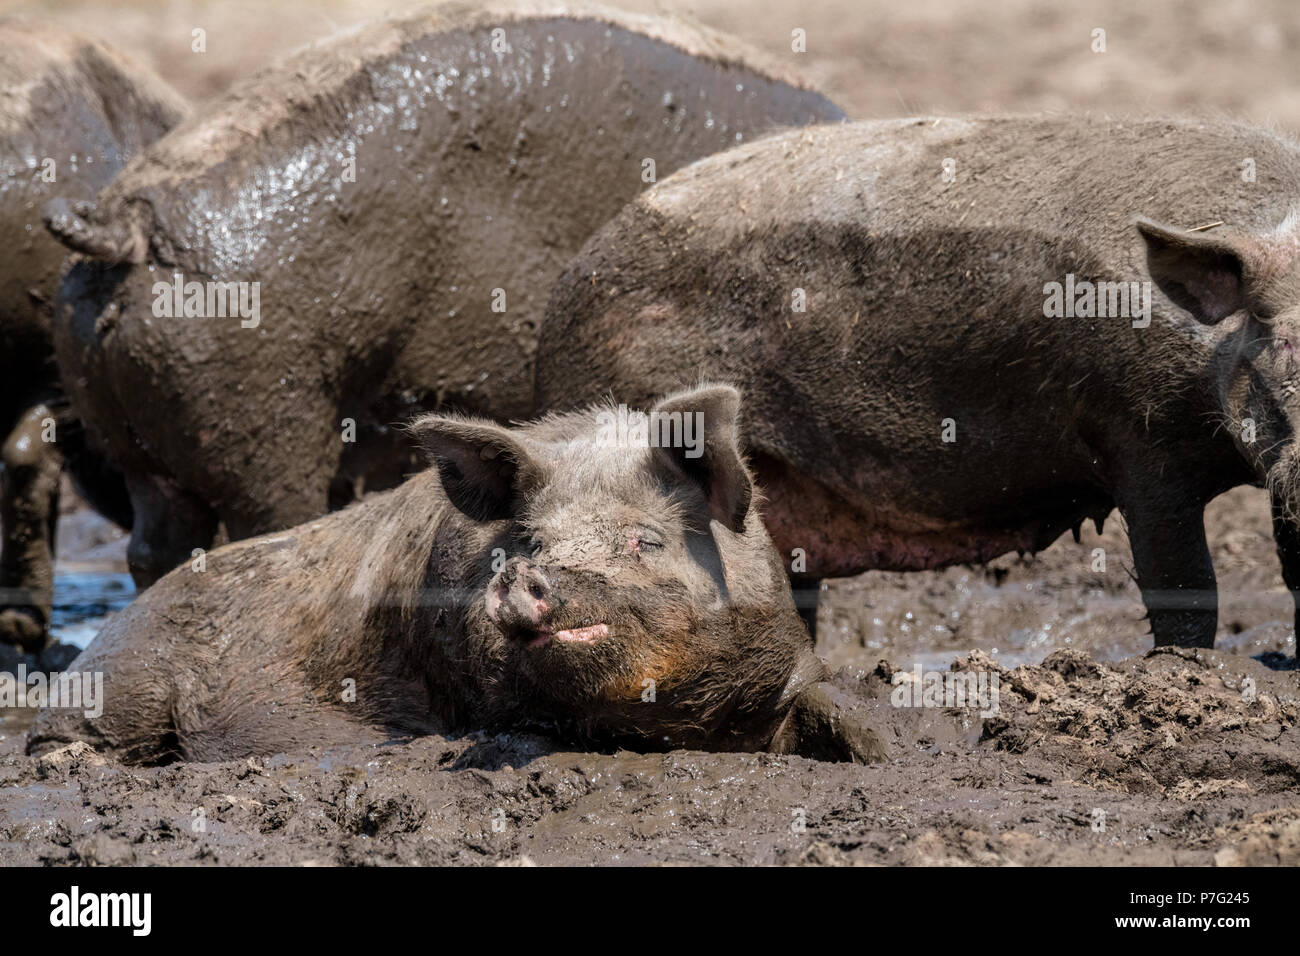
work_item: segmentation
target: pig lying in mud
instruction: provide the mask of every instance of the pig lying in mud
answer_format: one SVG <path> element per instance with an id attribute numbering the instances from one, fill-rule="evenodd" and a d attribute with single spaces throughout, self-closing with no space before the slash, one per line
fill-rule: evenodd
<path id="1" fill-rule="evenodd" d="M 851 575 L 868 569 L 923 570 L 1044 548 L 1065 531 L 1118 508 L 1127 523 L 1136 572 L 1156 644 L 1213 646 L 1218 596 L 1202 519 L 1206 502 L 1237 484 L 1268 485 L 1273 495 L 1277 544 L 1287 586 L 1300 596 L 1300 464 L 1292 434 L 1300 415 L 1296 347 L 1300 331 L 1300 148 L 1280 134 L 1224 122 L 1011 117 L 885 121 L 794 131 L 702 160 L 643 194 L 587 244 L 554 289 L 538 350 L 538 407 L 561 408 L 610 394 L 632 403 L 702 375 L 737 382 L 749 403 L 751 461 L 771 500 L 764 513 L 774 541 L 786 556 L 801 548 L 807 577 Z"/>
<path id="2" fill-rule="evenodd" d="M 33 752 L 80 739 L 130 761 L 215 760 L 406 734 L 533 728 L 576 742 L 649 748 L 776 749 L 844 759 L 878 759 L 883 753 L 876 735 L 843 719 L 791 599 L 786 576 L 757 511 L 758 495 L 739 449 L 737 391 L 717 385 L 671 395 L 652 408 L 652 421 L 669 423 L 673 441 L 618 439 L 596 407 L 512 430 L 480 419 L 427 415 L 412 427 L 436 464 L 398 487 L 286 532 L 227 545 L 168 575 L 110 622 L 70 670 L 104 673 L 103 714 L 93 719 L 73 710 L 43 711 L 29 739 Z"/>
<path id="3" fill-rule="evenodd" d="M 517 11 L 454 6 L 377 24 L 313 48 L 248 81 L 148 151 L 91 205 L 53 204 L 46 218 L 53 232 L 79 253 L 61 289 L 55 345 L 78 408 L 126 475 L 135 516 L 128 560 L 138 583 L 146 585 L 212 541 L 221 522 L 232 540 L 300 523 L 367 490 L 394 485 L 415 461 L 414 447 L 389 425 L 422 410 L 452 409 L 505 421 L 531 416 L 533 351 L 549 286 L 584 239 L 644 186 L 652 162 L 658 176 L 771 128 L 840 119 L 843 114 L 823 97 L 747 64 L 736 44 L 680 23 L 582 7 L 533 6 Z"/>
<path id="4" fill-rule="evenodd" d="M 105 46 L 46 25 L 7 18 L 0 21 L 0 249 L 0 405 L 0 525 L 5 536 L 0 554 L 0 640 L 35 652 L 46 644 L 52 594 L 53 529 L 57 518 L 61 457 L 83 494 L 105 515 L 129 527 L 130 506 L 122 478 L 87 448 L 80 424 L 69 416 L 57 377 L 49 321 L 65 248 L 49 236 L 40 220 L 43 205 L 62 192 L 87 195 L 106 187 L 131 156 L 175 126 L 186 112 L 181 100 L 154 77 Z"/>

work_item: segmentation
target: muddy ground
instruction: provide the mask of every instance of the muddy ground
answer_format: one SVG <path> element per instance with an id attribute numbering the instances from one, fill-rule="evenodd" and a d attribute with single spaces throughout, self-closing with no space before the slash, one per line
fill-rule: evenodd
<path id="1" fill-rule="evenodd" d="M 901 710 L 890 706 L 887 665 L 851 682 L 891 747 L 890 761 L 866 767 L 760 754 L 719 755 L 689 752 L 654 755 L 553 752 L 536 738 L 426 739 L 389 747 L 285 755 L 262 760 L 141 770 L 106 764 L 93 753 L 66 752 L 37 762 L 14 753 L 22 739 L 6 740 L 0 770 L 0 863 L 587 864 L 591 863 L 942 864 L 1299 864 L 1300 860 L 1300 735 L 1294 674 L 1277 674 L 1242 656 L 1209 652 L 1163 652 L 1108 667 L 1077 651 L 1059 651 L 1042 663 L 1002 673 L 1001 714 L 983 722 L 936 710 Z M 1241 687 L 1246 677 L 1255 679 L 1258 696 L 1247 705 Z M 977 651 L 962 666 L 996 667 Z"/>
<path id="2" fill-rule="evenodd" d="M 1151 652 L 1119 517 L 1034 557 L 924 574 L 873 574 L 830 584 L 823 593 L 821 650 L 887 745 L 886 763 L 863 767 L 768 755 L 567 753 L 534 736 L 420 741 L 213 765 L 126 769 L 79 750 L 38 761 L 23 756 L 23 714 L 8 714 L 0 728 L 0 863 L 348 863 L 1283 864 L 1300 864 L 1300 685 L 1289 597 L 1281 586 L 1262 492 L 1240 488 L 1213 503 L 1206 518 L 1221 588 L 1221 628 L 1216 652 Z M 856 117 L 978 110 L 1150 111 L 1239 116 L 1300 131 L 1300 12 L 1287 0 L 1201 4 L 1149 2 L 960 4 L 951 0 L 804 2 L 713 0 L 685 3 L 614 3 L 640 10 L 687 11 L 772 53 L 788 55 L 791 28 L 807 30 L 809 52 L 793 62 Z M 15 4 L 104 37 L 144 59 L 187 94 L 201 100 L 290 48 L 376 10 L 362 2 L 67 3 Z M 954 666 L 999 676 L 998 712 L 891 706 L 891 676 L 918 666 L 929 671 Z M 65 569 L 117 560 L 121 543 L 75 512 L 63 554 Z M 207 54 L 189 53 L 190 31 L 200 25 L 209 31 Z M 1107 30 L 1107 53 L 1090 52 L 1091 30 Z"/>
<path id="3" fill-rule="evenodd" d="M 413 863 L 1118 864 L 1300 864 L 1300 676 L 1270 543 L 1262 493 L 1240 488 L 1211 506 L 1210 527 L 1225 597 L 1220 650 L 1149 652 L 1122 527 L 1116 519 L 1102 537 L 1066 538 L 1037 558 L 1003 559 L 986 569 L 956 568 L 937 574 L 871 574 L 826 588 L 821 609 L 830 624 L 820 650 L 841 668 L 837 681 L 858 703 L 857 717 L 882 735 L 889 759 L 868 767 L 770 755 L 568 753 L 537 736 L 437 738 L 217 764 L 140 769 L 117 766 L 80 747 L 37 760 L 24 756 L 23 714 L 8 715 L 0 742 L 0 864 L 231 863 Z M 999 678 L 995 715 L 976 708 L 895 707 L 893 674 L 951 666 Z M 1107 552 L 1107 572 L 1092 571 L 1096 547 Z"/>

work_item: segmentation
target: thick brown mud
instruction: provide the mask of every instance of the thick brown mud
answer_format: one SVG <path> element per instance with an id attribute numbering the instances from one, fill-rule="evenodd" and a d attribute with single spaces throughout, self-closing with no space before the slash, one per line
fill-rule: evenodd
<path id="1" fill-rule="evenodd" d="M 1300 734 L 1294 673 L 1273 673 L 1249 658 L 1212 652 L 1162 651 L 1113 666 L 1095 663 L 1077 651 L 1060 651 L 1041 664 L 1003 671 L 999 715 L 981 720 L 966 712 L 892 707 L 887 665 L 851 682 L 889 742 L 889 760 L 877 765 L 829 764 L 766 754 L 599 754 L 554 752 L 538 737 L 426 738 L 391 746 L 312 752 L 221 764 L 138 769 L 110 764 L 78 745 L 37 760 L 20 755 L 21 735 L 4 740 L 0 772 L 0 864 L 231 863 L 356 864 L 636 864 L 640 863 L 883 864 L 1300 864 Z M 977 652 L 961 666 L 997 667 Z M 1241 686 L 1252 678 L 1258 695 L 1246 703 Z"/>
<path id="2" fill-rule="evenodd" d="M 110 763 L 82 747 L 36 759 L 25 756 L 21 714 L 9 712 L 0 742 L 0 864 L 718 864 L 1024 864 L 1179 865 L 1300 864 L 1300 672 L 1293 668 L 1288 606 L 1271 553 L 1263 494 L 1243 488 L 1213 503 L 1208 521 L 1225 600 L 1219 650 L 1149 650 L 1121 524 L 1076 545 L 1067 537 L 1036 558 L 1002 560 L 987 568 L 904 575 L 874 574 L 829 586 L 821 610 L 833 627 L 820 650 L 842 668 L 837 681 L 885 742 L 889 759 L 868 767 L 769 754 L 569 753 L 536 736 L 425 738 L 382 746 L 312 751 L 241 762 L 137 768 Z M 899 687 L 917 666 L 997 677 L 995 707 L 895 706 Z M 1096 547 L 1107 549 L 1107 571 L 1092 571 Z"/>

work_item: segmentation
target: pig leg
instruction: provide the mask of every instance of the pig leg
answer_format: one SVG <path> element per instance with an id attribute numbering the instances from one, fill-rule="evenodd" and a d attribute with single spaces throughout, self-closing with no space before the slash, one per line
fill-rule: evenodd
<path id="1" fill-rule="evenodd" d="M 205 643 L 186 639 L 178 629 L 160 627 L 147 600 L 138 600 L 120 613 L 126 627 L 109 628 L 69 665 L 67 672 L 90 680 L 81 707 L 41 708 L 28 735 L 27 753 L 39 755 L 79 741 L 88 744 L 101 754 L 116 756 L 131 763 L 161 763 L 182 755 L 177 735 L 178 721 L 202 696 L 188 662 L 195 661 L 206 675 L 224 674 Z M 178 648 L 179 642 L 187 645 L 182 653 Z"/>
<path id="2" fill-rule="evenodd" d="M 122 473 L 90 446 L 84 424 L 68 412 L 58 416 L 58 444 L 63 460 L 65 473 L 70 477 L 77 492 L 95 512 L 125 529 L 130 529 L 133 520 L 130 499 Z"/>
<path id="3" fill-rule="evenodd" d="M 768 748 L 771 752 L 795 754 L 811 759 L 832 762 L 875 763 L 886 759 L 886 750 L 882 738 L 869 724 L 870 715 L 861 700 L 843 691 L 828 680 L 808 686 L 798 695 Z"/>
<path id="4" fill-rule="evenodd" d="M 41 650 L 47 642 L 53 592 L 53 551 L 54 529 L 57 520 L 61 459 L 53 442 L 43 441 L 44 422 L 52 416 L 48 407 L 40 403 L 24 413 L 0 449 L 4 469 L 0 484 L 0 523 L 5 537 L 0 548 L 0 641 L 17 644 L 30 653 Z"/>
<path id="5" fill-rule="evenodd" d="M 1131 498 L 1120 495 L 1120 509 L 1127 523 L 1137 580 L 1147 609 L 1155 645 L 1174 645 L 1188 647 L 1213 647 L 1217 624 L 1217 584 L 1204 529 L 1204 503 L 1194 496 L 1187 496 L 1188 505 L 1176 504 L 1179 494 L 1153 481 L 1142 496 Z M 1160 489 L 1162 497 L 1153 500 L 1150 489 Z"/>
<path id="6" fill-rule="evenodd" d="M 1273 528 L 1275 541 L 1281 565 L 1283 580 L 1291 594 L 1296 609 L 1294 621 L 1297 637 L 1297 658 L 1300 659 L 1300 529 L 1295 522 L 1288 518 L 1281 503 L 1276 497 L 1272 499 Z"/>
<path id="7" fill-rule="evenodd" d="M 164 479 L 127 477 L 133 515 L 132 533 L 128 547 L 128 565 L 137 588 L 143 590 L 176 567 L 190 560 L 194 549 L 210 549 L 217 531 L 218 520 L 214 511 L 199 499 Z"/>

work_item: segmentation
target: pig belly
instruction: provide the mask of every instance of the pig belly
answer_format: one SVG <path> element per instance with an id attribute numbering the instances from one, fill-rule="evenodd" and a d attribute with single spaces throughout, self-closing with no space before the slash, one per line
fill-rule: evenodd
<path id="1" fill-rule="evenodd" d="M 802 574 L 812 577 L 843 577 L 871 570 L 912 571 L 937 569 L 961 563 L 983 563 L 1010 552 L 1035 552 L 1045 549 L 1062 534 L 1086 520 L 1103 521 L 1114 504 L 1099 493 L 1061 495 L 1062 507 L 1028 520 L 1000 526 L 988 516 L 973 514 L 960 522 L 889 507 L 888 496 L 882 496 L 882 506 L 854 502 L 811 481 L 799 479 L 786 468 L 770 469 L 755 461 L 766 497 L 762 510 L 766 527 L 789 567 L 796 568 L 801 553 L 807 564 Z"/>
<path id="2" fill-rule="evenodd" d="M 1047 534 L 1041 526 L 1027 529 L 975 531 L 956 527 L 935 531 L 903 531 L 866 525 L 845 513 L 826 522 L 807 524 L 797 515 L 792 515 L 769 505 L 764 514 L 768 530 L 778 548 L 793 561 L 801 548 L 806 557 L 806 575 L 814 577 L 835 577 L 850 576 L 870 570 L 913 571 L 936 569 L 963 563 L 984 563 L 1010 551 L 1039 551 Z M 1049 543 L 1065 529 L 1061 528 L 1051 535 Z"/>

